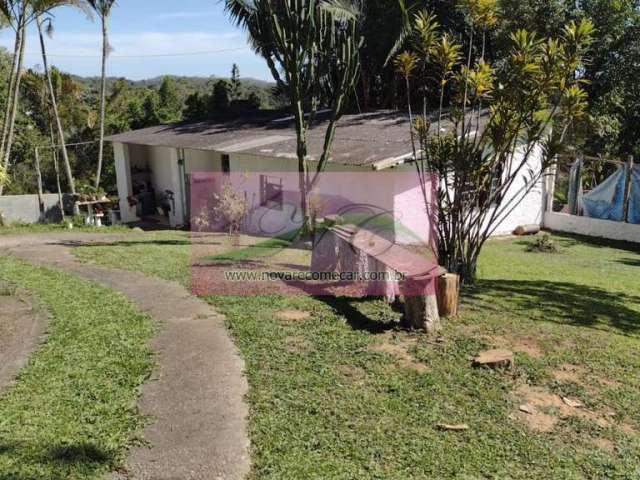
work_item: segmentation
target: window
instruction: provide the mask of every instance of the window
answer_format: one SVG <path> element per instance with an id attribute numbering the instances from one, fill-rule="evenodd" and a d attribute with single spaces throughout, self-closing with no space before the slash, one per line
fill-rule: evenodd
<path id="1" fill-rule="evenodd" d="M 228 174 L 231 172 L 230 161 L 230 156 L 227 154 L 223 154 L 221 157 L 222 167 L 222 171 L 224 174 Z"/>
<path id="2" fill-rule="evenodd" d="M 260 202 L 261 206 L 277 210 L 283 210 L 283 183 L 281 178 L 271 177 L 264 175 L 260 175 Z"/>

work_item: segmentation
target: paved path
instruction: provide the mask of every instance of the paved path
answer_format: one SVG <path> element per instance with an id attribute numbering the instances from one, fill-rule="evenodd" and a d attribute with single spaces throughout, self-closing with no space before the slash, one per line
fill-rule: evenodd
<path id="1" fill-rule="evenodd" d="M 123 293 L 159 323 L 159 331 L 153 342 L 158 364 L 151 379 L 144 385 L 139 403 L 142 413 L 151 417 L 151 423 L 143 432 L 149 447 L 133 447 L 127 460 L 128 478 L 144 480 L 192 480 L 242 479 L 249 471 L 249 443 L 246 431 L 247 408 L 243 400 L 248 387 L 243 373 L 244 365 L 224 326 L 223 317 L 215 312 L 209 305 L 193 296 L 182 286 L 136 273 L 84 264 L 77 261 L 62 242 L 81 242 L 115 240 L 123 236 L 76 234 L 61 234 L 0 238 L 0 247 L 32 263 L 55 267 Z"/>

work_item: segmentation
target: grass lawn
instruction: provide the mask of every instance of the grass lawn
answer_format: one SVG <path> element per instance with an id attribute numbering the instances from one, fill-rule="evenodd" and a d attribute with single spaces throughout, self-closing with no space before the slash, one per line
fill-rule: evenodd
<path id="1" fill-rule="evenodd" d="M 398 313 L 378 301 L 265 296 L 213 297 L 207 299 L 227 316 L 230 329 L 246 361 L 249 382 L 250 428 L 252 443 L 253 478 L 428 479 L 453 478 L 544 479 L 640 479 L 640 252 L 624 246 L 555 236 L 561 252 L 549 255 L 525 251 L 529 240 L 495 240 L 488 244 L 481 259 L 479 286 L 465 293 L 461 316 L 447 322 L 440 341 L 397 328 Z M 188 234 L 164 233 L 133 240 L 124 248 L 113 245 L 81 247 L 75 253 L 82 259 L 140 271 L 187 283 L 191 253 Z M 473 370 L 470 360 L 480 349 L 506 347 L 516 352 L 516 367 L 509 371 Z M 440 431 L 436 425 L 466 423 L 470 429 L 460 432 Z"/>
<path id="2" fill-rule="evenodd" d="M 21 371 L 17 384 L 0 397 L 0 480 L 26 480 L 101 479 L 104 474 L 122 466 L 126 450 L 145 420 L 136 412 L 135 405 L 139 387 L 150 374 L 152 359 L 148 343 L 153 333 L 151 318 L 137 311 L 123 296 L 60 272 L 31 266 L 17 260 L 0 256 L 0 280 L 16 287 L 30 291 L 51 315 L 47 340 L 31 358 L 29 364 Z"/>

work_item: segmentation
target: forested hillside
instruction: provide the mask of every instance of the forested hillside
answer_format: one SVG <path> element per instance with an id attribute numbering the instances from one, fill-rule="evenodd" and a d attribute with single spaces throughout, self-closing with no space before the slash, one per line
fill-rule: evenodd
<path id="1" fill-rule="evenodd" d="M 106 135 L 159 124 L 183 121 L 197 121 L 221 115 L 246 114 L 253 110 L 282 108 L 282 102 L 274 92 L 274 84 L 252 79 L 241 79 L 235 67 L 229 78 L 177 77 L 168 76 L 139 81 L 111 77 L 107 79 Z M 21 88 L 21 100 L 16 122 L 16 138 L 12 154 L 11 181 L 5 189 L 5 194 L 36 193 L 35 151 L 37 146 L 45 191 L 53 192 L 57 191 L 53 154 L 58 152 L 50 146 L 58 144 L 45 83 L 46 78 L 41 71 L 27 70 L 23 77 Z M 52 68 L 52 76 L 62 122 L 65 129 L 70 160 L 78 191 L 91 190 L 95 175 L 97 152 L 98 125 L 99 77 L 86 78 L 68 74 Z M 115 192 L 115 175 L 110 146 L 106 143 L 105 165 L 101 185 L 106 192 Z M 11 66 L 11 55 L 5 50 L 0 50 L 0 75 L 5 79 Z M 0 82 L 0 104 L 6 103 L 6 84 Z M 60 163 L 59 174 L 63 192 L 67 190 L 66 178 Z"/>

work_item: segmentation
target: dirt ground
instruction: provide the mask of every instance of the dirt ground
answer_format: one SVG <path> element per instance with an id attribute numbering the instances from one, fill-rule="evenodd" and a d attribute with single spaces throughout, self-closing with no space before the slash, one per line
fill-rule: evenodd
<path id="1" fill-rule="evenodd" d="M 0 282 L 0 392 L 12 382 L 18 372 L 27 362 L 31 353 L 36 349 L 44 333 L 48 319 L 46 313 L 24 292 L 17 291 L 11 286 Z"/>

